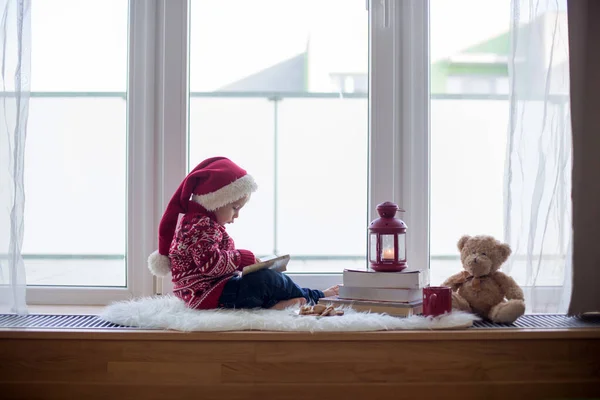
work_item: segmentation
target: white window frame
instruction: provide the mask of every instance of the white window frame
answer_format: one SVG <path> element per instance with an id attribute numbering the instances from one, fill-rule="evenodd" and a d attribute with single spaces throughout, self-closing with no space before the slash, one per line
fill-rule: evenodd
<path id="1" fill-rule="evenodd" d="M 156 49 L 161 40 L 161 22 L 164 18 L 157 0 L 129 0 L 129 51 L 127 107 L 127 170 L 127 287 L 84 287 L 28 286 L 27 294 L 27 304 L 80 305 L 100 305 L 155 293 L 155 281 L 145 266 L 147 257 L 156 247 L 156 229 L 163 204 L 156 200 L 158 192 L 164 188 L 170 190 L 169 183 L 174 179 L 170 170 L 163 174 L 163 166 L 157 166 L 155 154 L 159 150 L 166 152 L 172 149 L 161 147 L 158 140 L 163 133 L 160 129 L 161 119 L 155 118 L 156 102 L 161 87 L 157 78 L 160 71 L 160 55 Z"/>
<path id="2" fill-rule="evenodd" d="M 129 17 L 128 153 L 127 246 L 127 286 L 123 288 L 87 287 L 27 287 L 28 304 L 101 304 L 159 293 L 168 293 L 173 289 L 170 279 L 154 278 L 146 267 L 146 258 L 157 247 L 157 227 L 165 207 L 187 171 L 188 96 L 188 64 L 189 0 L 130 0 Z M 413 268 L 429 269 L 429 97 L 428 16 L 429 0 L 369 0 L 367 6 L 370 10 L 370 75 L 368 220 L 374 219 L 376 204 L 388 200 L 396 202 L 407 211 L 402 217 L 410 228 L 407 237 L 407 258 Z M 341 274 L 290 274 L 300 286 L 319 288 L 341 283 Z"/>
<path id="3" fill-rule="evenodd" d="M 188 128 L 189 76 L 188 72 L 189 64 L 189 0 L 159 0 L 159 14 L 162 22 L 160 43 L 161 55 L 159 59 L 160 69 L 159 79 L 162 89 L 157 101 L 160 105 L 157 111 L 157 115 L 160 122 L 158 131 L 159 141 L 159 163 L 162 176 L 162 187 L 159 192 L 160 202 L 160 207 L 156 210 L 159 221 L 168 203 L 180 184 L 187 174 L 188 155 L 187 144 Z M 156 277 L 156 294 L 172 293 L 173 286 L 169 275 L 164 278 Z M 157 233 L 158 222 L 152 231 Z"/>

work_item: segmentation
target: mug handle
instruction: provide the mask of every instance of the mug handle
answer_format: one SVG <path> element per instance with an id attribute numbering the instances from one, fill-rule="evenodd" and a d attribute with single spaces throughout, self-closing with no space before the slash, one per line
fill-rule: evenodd
<path id="1" fill-rule="evenodd" d="M 430 310 L 434 310 L 434 312 L 437 308 L 436 307 L 437 297 L 438 297 L 436 293 L 430 295 Z"/>

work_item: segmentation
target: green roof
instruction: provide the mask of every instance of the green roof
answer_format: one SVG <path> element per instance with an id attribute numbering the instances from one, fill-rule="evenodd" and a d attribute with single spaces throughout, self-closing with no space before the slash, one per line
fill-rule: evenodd
<path id="1" fill-rule="evenodd" d="M 502 34 L 492 38 L 470 47 L 460 53 L 467 54 L 486 54 L 509 55 L 510 50 L 510 46 L 509 39 L 510 41 L 510 36 L 508 32 Z"/>

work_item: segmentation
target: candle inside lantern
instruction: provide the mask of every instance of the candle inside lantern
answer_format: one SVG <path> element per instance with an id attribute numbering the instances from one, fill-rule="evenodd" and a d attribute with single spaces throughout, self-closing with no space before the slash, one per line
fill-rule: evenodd
<path id="1" fill-rule="evenodd" d="M 392 248 L 388 248 L 383 250 L 383 259 L 389 260 L 393 260 L 395 255 L 394 253 L 394 249 Z"/>

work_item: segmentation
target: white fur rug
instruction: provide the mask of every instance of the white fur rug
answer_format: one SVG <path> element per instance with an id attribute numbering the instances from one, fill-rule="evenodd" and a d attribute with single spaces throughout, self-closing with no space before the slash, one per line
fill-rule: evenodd
<path id="1" fill-rule="evenodd" d="M 114 303 L 106 307 L 99 316 L 103 320 L 121 325 L 150 329 L 168 329 L 188 332 L 193 331 L 238 331 L 242 330 L 332 332 L 402 330 L 462 329 L 470 327 L 473 321 L 480 319 L 474 315 L 457 311 L 436 318 L 419 316 L 400 318 L 382 314 L 357 312 L 347 308 L 343 316 L 328 317 L 298 316 L 298 309 L 276 310 L 257 309 L 253 310 L 230 310 L 226 309 L 210 310 L 194 310 L 187 308 L 181 300 L 171 295 L 150 297 Z"/>

